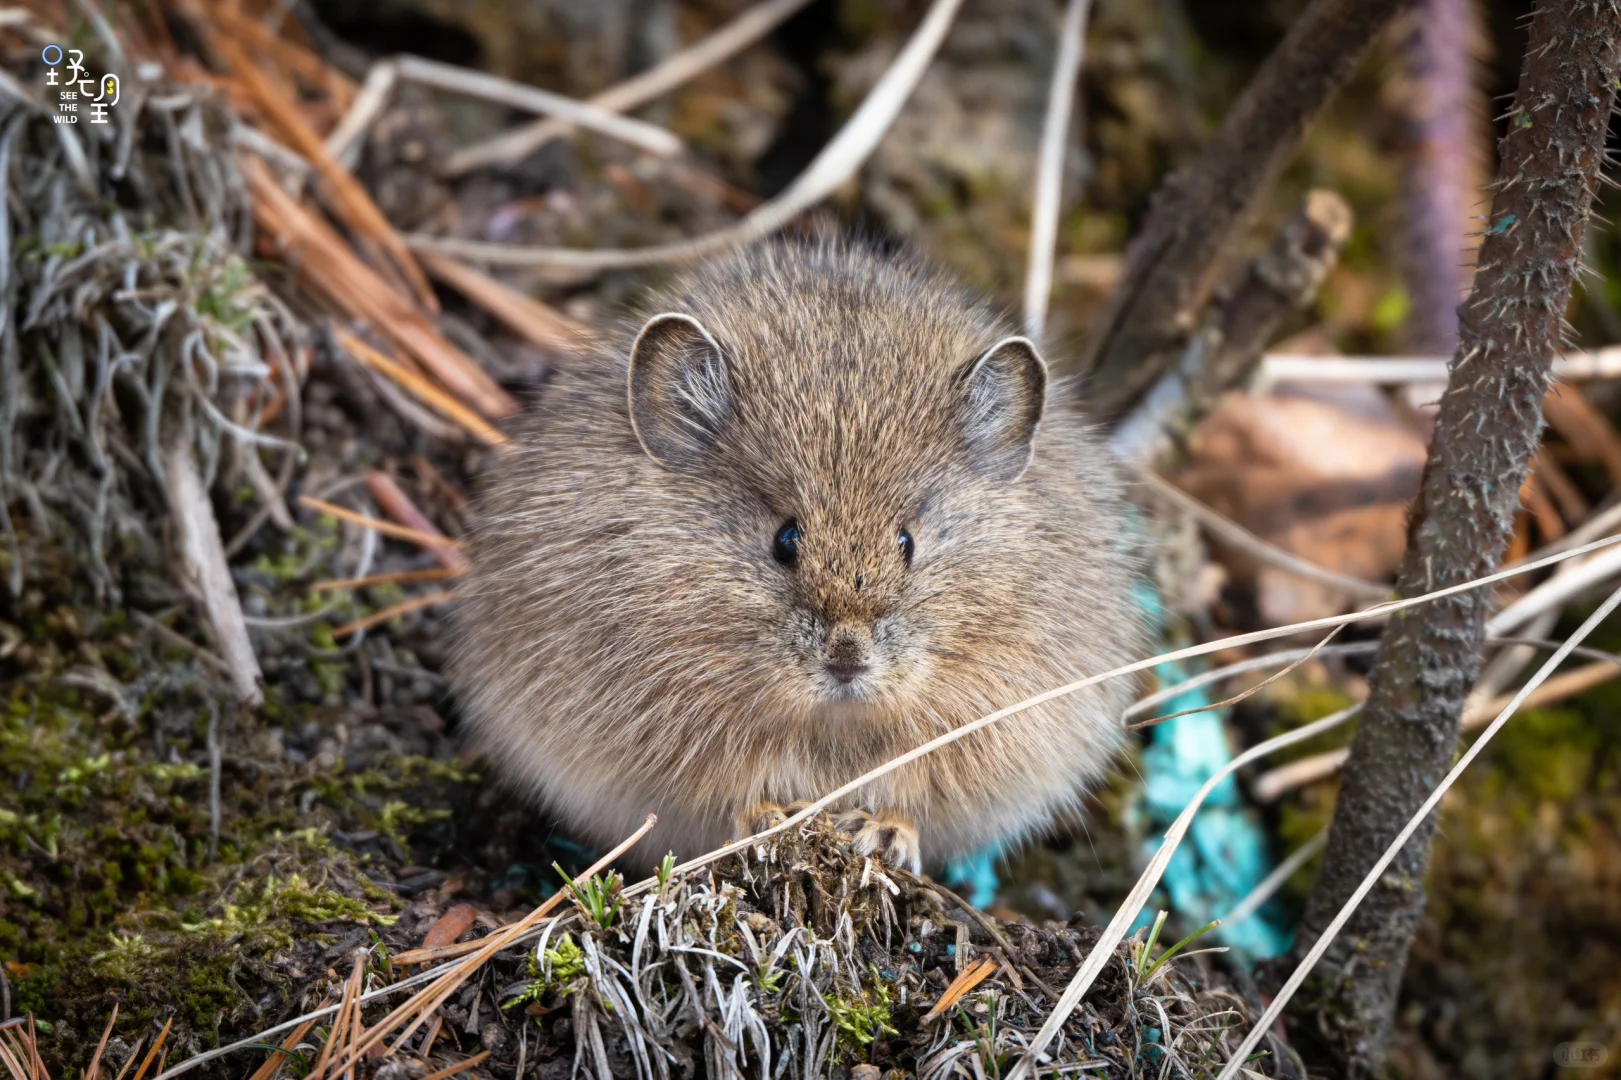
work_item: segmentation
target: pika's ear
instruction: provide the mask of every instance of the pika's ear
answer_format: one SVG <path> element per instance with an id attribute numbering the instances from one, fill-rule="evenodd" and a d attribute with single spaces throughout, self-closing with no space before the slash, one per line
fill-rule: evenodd
<path id="1" fill-rule="evenodd" d="M 631 349 L 628 382 L 629 411 L 633 428 L 646 454 L 668 469 L 694 463 L 713 442 L 733 408 L 733 397 L 724 354 L 715 340 L 696 318 L 676 312 L 653 316 L 643 327 Z"/>
<path id="2" fill-rule="evenodd" d="M 1022 475 L 1030 462 L 1032 437 L 1044 411 L 1047 385 L 1047 366 L 1029 339 L 1015 335 L 997 343 L 965 367 L 960 377 L 962 388 L 960 414 L 964 437 L 978 469 L 996 480 L 1010 483 Z"/>

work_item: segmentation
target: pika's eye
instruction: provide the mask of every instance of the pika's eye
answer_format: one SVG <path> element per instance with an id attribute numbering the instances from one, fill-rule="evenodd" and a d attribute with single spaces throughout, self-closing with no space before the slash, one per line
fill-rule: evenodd
<path id="1" fill-rule="evenodd" d="M 796 521 L 791 518 L 779 528 L 773 540 L 772 554 L 776 561 L 786 566 L 793 566 L 797 559 L 797 548 L 801 533 Z"/>
<path id="2" fill-rule="evenodd" d="M 908 529 L 902 528 L 898 535 L 898 545 L 904 561 L 907 566 L 911 565 L 915 551 L 915 542 Z"/>

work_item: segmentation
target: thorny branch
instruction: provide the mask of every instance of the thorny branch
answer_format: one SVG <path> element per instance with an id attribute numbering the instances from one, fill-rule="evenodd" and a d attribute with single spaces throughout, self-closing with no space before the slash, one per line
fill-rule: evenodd
<path id="1" fill-rule="evenodd" d="M 1554 355 L 1566 332 L 1565 317 L 1600 168 L 1621 58 L 1621 24 L 1612 5 L 1591 0 L 1549 0 L 1536 11 L 1507 133 L 1500 146 L 1501 167 L 1471 297 L 1461 309 L 1459 343 L 1413 519 L 1397 591 L 1407 596 L 1495 571 L 1506 545 L 1519 492 L 1537 448 Z M 1394 616 L 1384 633 L 1365 715 L 1347 763 L 1322 871 L 1308 905 L 1295 954 L 1301 957 L 1443 775 L 1455 754 L 1462 708 L 1478 674 L 1489 596 L 1470 592 Z M 1378 1068 L 1408 951 L 1423 904 L 1422 884 L 1435 824 L 1432 819 L 1371 893 L 1295 1002 L 1291 1032 L 1315 1064 L 1347 1078 L 1369 1076 Z"/>

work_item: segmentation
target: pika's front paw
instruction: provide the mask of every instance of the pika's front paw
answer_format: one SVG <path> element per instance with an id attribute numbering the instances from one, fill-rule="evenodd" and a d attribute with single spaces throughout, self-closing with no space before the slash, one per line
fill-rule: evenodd
<path id="1" fill-rule="evenodd" d="M 851 810 L 839 814 L 835 819 L 835 827 L 852 836 L 851 850 L 858 855 L 878 855 L 886 864 L 907 870 L 915 874 L 921 872 L 921 851 L 918 829 L 907 817 L 885 810 L 873 815 L 863 810 Z"/>
<path id="2" fill-rule="evenodd" d="M 734 823 L 735 839 L 751 836 L 783 824 L 788 818 L 811 804 L 807 800 L 798 800 L 786 806 L 772 802 L 764 802 L 757 804 L 737 817 Z"/>

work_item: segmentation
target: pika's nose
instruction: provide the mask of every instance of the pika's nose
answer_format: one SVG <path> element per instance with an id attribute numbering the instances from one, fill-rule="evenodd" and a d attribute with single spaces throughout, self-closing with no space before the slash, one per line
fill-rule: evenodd
<path id="1" fill-rule="evenodd" d="M 842 683 L 852 683 L 869 669 L 868 657 L 871 644 L 870 635 L 852 627 L 838 627 L 830 634 L 826 660 L 824 665 L 826 672 Z"/>

